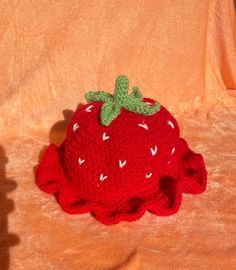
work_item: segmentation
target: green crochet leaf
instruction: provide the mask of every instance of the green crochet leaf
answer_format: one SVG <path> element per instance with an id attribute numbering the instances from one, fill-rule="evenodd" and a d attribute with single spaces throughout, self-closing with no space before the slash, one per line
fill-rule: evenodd
<path id="1" fill-rule="evenodd" d="M 143 97 L 141 92 L 140 91 L 138 87 L 134 86 L 131 93 L 131 97 L 133 97 L 137 99 L 138 100 L 142 101 Z"/>
<path id="2" fill-rule="evenodd" d="M 114 102 L 106 102 L 108 103 L 104 103 L 101 108 L 101 120 L 102 124 L 106 126 L 110 125 L 110 124 L 120 113 L 121 109 L 120 105 Z"/>
<path id="3" fill-rule="evenodd" d="M 127 77 L 123 75 L 120 75 L 117 79 L 115 85 L 114 96 L 117 100 L 121 100 L 122 102 L 122 99 L 128 95 L 129 86 L 129 82 Z"/>
<path id="4" fill-rule="evenodd" d="M 123 75 L 119 75 L 117 79 L 115 85 L 114 95 L 107 93 L 103 91 L 91 92 L 85 93 L 85 97 L 88 102 L 93 102 L 100 101 L 104 102 L 101 108 L 100 118 L 103 125 L 108 126 L 121 112 L 121 107 L 129 111 L 143 115 L 152 115 L 160 110 L 160 106 L 159 102 L 155 102 L 153 105 L 149 105 L 144 102 L 142 102 L 143 98 L 142 94 L 138 87 L 134 86 L 130 95 L 128 94 L 129 88 L 129 82 L 127 77 Z"/>
<path id="5" fill-rule="evenodd" d="M 89 91 L 91 92 L 87 92 L 85 95 L 86 100 L 89 102 L 103 101 L 104 102 L 111 102 L 113 99 L 113 95 L 110 94 L 106 92 L 102 91 L 93 92 Z"/>

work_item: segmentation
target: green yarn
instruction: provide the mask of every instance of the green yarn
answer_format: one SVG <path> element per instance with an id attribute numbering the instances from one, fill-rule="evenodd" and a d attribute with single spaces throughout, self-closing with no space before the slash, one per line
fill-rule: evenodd
<path id="1" fill-rule="evenodd" d="M 102 101 L 104 103 L 101 108 L 101 121 L 103 125 L 108 126 L 121 112 L 121 107 L 129 111 L 143 115 L 152 115 L 160 110 L 160 106 L 159 102 L 155 102 L 153 106 L 151 106 L 143 102 L 142 103 L 143 98 L 142 94 L 138 87 L 134 86 L 130 95 L 128 94 L 129 88 L 129 82 L 127 77 L 123 75 L 119 75 L 117 79 L 115 85 L 114 95 L 107 93 L 103 91 L 91 92 L 85 93 L 85 97 L 88 102 Z"/>
<path id="2" fill-rule="evenodd" d="M 113 95 L 110 94 L 106 92 L 102 91 L 98 91 L 96 92 L 89 92 L 85 94 L 85 97 L 88 102 L 94 102 L 98 101 L 109 102 L 113 101 Z"/>
<path id="3" fill-rule="evenodd" d="M 132 90 L 131 97 L 133 97 L 141 101 L 142 101 L 143 97 L 141 92 L 140 91 L 138 87 L 134 86 Z"/>
<path id="4" fill-rule="evenodd" d="M 103 104 L 101 108 L 101 121 L 103 125 L 107 126 L 120 114 L 121 110 L 121 106 L 115 102 L 113 100 L 112 102 L 108 102 Z"/>

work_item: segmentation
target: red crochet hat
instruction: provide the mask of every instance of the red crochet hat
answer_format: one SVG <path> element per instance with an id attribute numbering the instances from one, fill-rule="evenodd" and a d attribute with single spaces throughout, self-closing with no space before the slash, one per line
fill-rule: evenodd
<path id="1" fill-rule="evenodd" d="M 98 220 L 105 224 L 114 224 L 123 220 L 132 221 L 141 217 L 146 210 L 154 214 L 164 216 L 176 213 L 180 206 L 183 192 L 194 194 L 203 192 L 206 188 L 206 182 L 207 174 L 202 155 L 190 150 L 185 140 L 179 137 L 179 128 L 175 119 L 163 106 L 151 99 L 143 98 L 138 87 L 133 87 L 132 94 L 128 94 L 129 83 L 127 77 L 119 76 L 116 81 L 114 95 L 102 91 L 96 92 L 90 92 L 85 95 L 86 99 L 89 103 L 78 108 L 70 122 L 65 140 L 59 148 L 52 144 L 47 148 L 36 171 L 36 182 L 43 191 L 54 194 L 63 210 L 71 214 L 78 214 L 89 212 Z"/>

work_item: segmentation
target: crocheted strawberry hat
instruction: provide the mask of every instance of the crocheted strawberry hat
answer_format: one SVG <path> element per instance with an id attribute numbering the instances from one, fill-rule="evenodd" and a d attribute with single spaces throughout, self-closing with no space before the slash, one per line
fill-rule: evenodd
<path id="1" fill-rule="evenodd" d="M 128 94 L 129 82 L 126 76 L 120 75 L 116 81 L 114 95 L 102 91 L 85 93 L 85 97 L 89 104 L 78 107 L 69 124 L 66 139 L 59 148 L 52 144 L 48 146 L 36 171 L 36 182 L 43 191 L 53 194 L 64 211 L 74 215 L 89 212 L 98 220 L 105 224 L 113 224 L 123 221 L 133 221 L 139 218 L 147 211 L 157 215 L 164 216 L 174 214 L 179 210 L 183 192 L 194 194 L 203 192 L 206 188 L 207 173 L 202 155 L 191 150 L 185 140 L 180 138 L 179 129 L 176 119 L 161 105 L 152 99 L 143 97 L 138 87 L 133 87 L 131 94 Z"/>

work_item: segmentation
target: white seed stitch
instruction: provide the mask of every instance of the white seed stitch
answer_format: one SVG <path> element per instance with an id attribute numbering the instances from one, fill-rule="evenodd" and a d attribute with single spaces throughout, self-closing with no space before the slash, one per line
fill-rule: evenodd
<path id="1" fill-rule="evenodd" d="M 173 122 L 169 120 L 167 123 L 167 124 L 171 126 L 171 127 L 173 130 L 175 126 L 174 126 Z"/>
<path id="2" fill-rule="evenodd" d="M 110 137 L 107 135 L 106 134 L 104 131 L 102 138 L 103 141 L 108 140 Z"/>
<path id="3" fill-rule="evenodd" d="M 91 112 L 91 107 L 92 109 L 93 105 L 91 105 L 86 108 L 86 112 Z"/>
<path id="4" fill-rule="evenodd" d="M 102 174 L 100 174 L 100 181 L 105 181 L 103 180 L 107 179 L 107 176 L 105 176 Z"/>
<path id="5" fill-rule="evenodd" d="M 75 123 L 73 126 L 73 131 L 75 132 L 79 127 L 78 123 Z"/>
<path id="6" fill-rule="evenodd" d="M 123 162 L 120 160 L 119 159 L 119 164 L 120 168 L 122 168 L 126 165 L 127 161 L 125 159 Z"/>
<path id="7" fill-rule="evenodd" d="M 148 125 L 144 123 L 142 124 L 143 123 L 139 123 L 138 126 L 144 128 L 146 130 L 148 130 Z"/>
<path id="8" fill-rule="evenodd" d="M 173 147 L 172 150 L 172 155 L 173 155 L 175 151 L 175 147 Z"/>
<path id="9" fill-rule="evenodd" d="M 145 177 L 146 179 L 151 178 L 152 174 L 153 173 L 148 173 L 150 174 L 146 174 Z"/>
<path id="10" fill-rule="evenodd" d="M 150 148 L 150 149 L 152 156 L 156 155 L 157 153 L 158 148 L 157 147 L 156 144 L 154 148 Z"/>
<path id="11" fill-rule="evenodd" d="M 81 165 L 86 161 L 84 160 L 79 157 L 78 160 L 79 165 Z"/>

